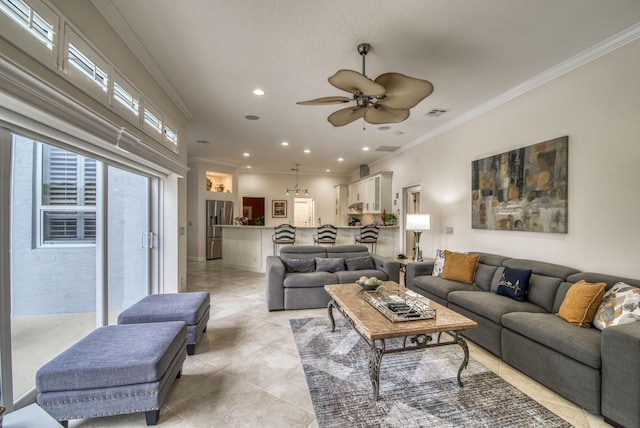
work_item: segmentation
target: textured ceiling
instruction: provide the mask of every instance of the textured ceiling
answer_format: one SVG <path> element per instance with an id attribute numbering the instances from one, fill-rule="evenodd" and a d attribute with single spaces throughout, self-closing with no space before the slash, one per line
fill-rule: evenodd
<path id="1" fill-rule="evenodd" d="M 475 108 L 635 24 L 640 23 L 640 0 L 400 0 L 324 0 L 253 0 L 94 0 L 114 7 L 162 71 L 191 114 L 188 129 L 188 155 L 239 166 L 251 165 L 254 171 L 289 172 L 294 163 L 301 163 L 300 173 L 325 172 L 325 168 L 342 175 L 353 172 L 360 164 L 372 162 L 390 154 L 374 150 L 380 146 L 411 146 Z M 385 72 L 397 72 L 433 82 L 435 92 L 412 110 L 409 119 L 386 130 L 358 121 L 338 129 L 329 124 L 325 117 L 343 106 L 298 106 L 295 102 L 324 96 L 349 95 L 329 85 L 327 78 L 343 67 L 361 72 L 361 60 L 355 46 L 365 41 L 373 46 L 367 58 L 367 75 L 372 79 Z M 425 114 L 436 107 L 450 110 L 438 118 Z M 258 86 L 267 92 L 262 98 L 251 93 Z M 258 115 L 261 120 L 247 121 L 245 115 Z M 198 144 L 196 140 L 207 140 L 210 144 Z M 369 152 L 361 151 L 364 145 L 371 147 Z M 279 143 L 289 141 L 285 149 Z M 244 159 L 242 152 L 252 155 Z"/>

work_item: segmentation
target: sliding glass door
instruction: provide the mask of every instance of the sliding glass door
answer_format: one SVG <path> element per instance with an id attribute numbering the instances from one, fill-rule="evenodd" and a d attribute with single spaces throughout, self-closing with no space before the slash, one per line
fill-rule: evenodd
<path id="1" fill-rule="evenodd" d="M 15 401 L 26 394 L 33 394 L 36 372 L 44 364 L 97 327 L 115 323 L 120 312 L 150 292 L 150 254 L 157 239 L 150 231 L 152 178 L 107 164 L 64 148 L 36 141 L 0 128 L 0 141 L 4 154 L 11 152 L 10 166 L 8 202 L 10 217 L 9 242 L 2 242 L 4 256 L 10 250 L 9 294 L 3 281 L 3 311 L 10 309 L 9 322 L 3 323 L 3 334 L 10 329 L 10 342 L 3 340 L 1 354 L 3 385 L 2 398 L 6 407 L 9 397 Z M 3 186 L 7 188 L 6 178 L 3 173 Z M 6 357 L 9 348 L 11 359 Z"/>
<path id="2" fill-rule="evenodd" d="M 108 260 L 108 302 L 109 324 L 116 324 L 118 314 L 149 293 L 149 250 L 153 245 L 154 235 L 150 233 L 149 220 L 149 197 L 150 187 L 148 178 L 109 165 L 108 170 L 107 200 Z"/>

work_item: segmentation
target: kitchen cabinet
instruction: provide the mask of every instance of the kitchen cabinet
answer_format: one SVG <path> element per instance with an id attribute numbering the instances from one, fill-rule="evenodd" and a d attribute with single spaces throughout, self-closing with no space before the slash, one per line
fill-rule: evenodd
<path id="1" fill-rule="evenodd" d="M 381 172 L 368 177 L 364 178 L 348 186 L 349 194 L 348 200 L 350 209 L 355 204 L 362 204 L 361 209 L 363 214 L 380 214 L 384 210 L 391 213 L 392 187 L 391 189 L 392 172 Z"/>

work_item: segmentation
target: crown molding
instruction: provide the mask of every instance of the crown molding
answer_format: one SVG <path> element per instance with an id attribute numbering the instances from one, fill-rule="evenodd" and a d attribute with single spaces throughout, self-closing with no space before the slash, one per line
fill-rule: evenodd
<path id="1" fill-rule="evenodd" d="M 90 0 L 95 8 L 100 12 L 107 22 L 119 36 L 151 75 L 167 94 L 189 121 L 194 117 L 187 105 L 164 74 L 161 69 L 131 29 L 110 0 Z"/>
<path id="2" fill-rule="evenodd" d="M 570 58 L 528 80 L 464 113 L 414 141 L 407 144 L 394 152 L 371 163 L 375 164 L 386 159 L 390 159 L 406 151 L 435 138 L 518 97 L 595 60 L 623 46 L 640 38 L 640 23 L 637 23 Z"/>

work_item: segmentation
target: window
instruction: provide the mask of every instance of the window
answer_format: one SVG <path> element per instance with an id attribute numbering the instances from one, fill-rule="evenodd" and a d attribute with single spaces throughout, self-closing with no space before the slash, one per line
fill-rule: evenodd
<path id="1" fill-rule="evenodd" d="M 83 74 L 90 79 L 106 92 L 107 91 L 108 73 L 101 69 L 75 46 L 73 43 L 69 43 L 68 53 L 69 55 L 69 64 L 73 66 Z"/>
<path id="2" fill-rule="evenodd" d="M 175 132 L 170 128 L 166 126 L 164 128 L 164 137 L 167 141 L 176 146 L 177 146 L 177 133 Z"/>
<path id="3" fill-rule="evenodd" d="M 136 116 L 140 115 L 139 114 L 139 101 L 119 84 L 118 82 L 114 82 L 114 99 Z"/>
<path id="4" fill-rule="evenodd" d="M 163 133 L 163 126 L 162 115 L 159 110 L 152 105 L 149 101 L 145 99 L 144 113 L 143 120 L 143 128 L 149 129 L 154 131 L 162 135 Z"/>
<path id="5" fill-rule="evenodd" d="M 53 146 L 41 145 L 41 172 L 39 217 L 40 221 L 40 246 L 68 244 L 96 244 L 96 234 L 97 161 Z"/>
<path id="6" fill-rule="evenodd" d="M 54 35 L 53 24 L 45 19 L 26 3 L 21 0 L 0 0 L 0 10 L 6 15 L 29 32 L 44 45 L 51 51 L 54 45 Z"/>

